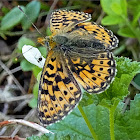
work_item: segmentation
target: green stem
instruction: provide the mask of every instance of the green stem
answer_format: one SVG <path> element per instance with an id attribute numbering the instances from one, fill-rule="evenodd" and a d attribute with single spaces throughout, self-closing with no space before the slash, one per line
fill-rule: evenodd
<path id="1" fill-rule="evenodd" d="M 111 140 L 115 140 L 114 129 L 114 111 L 111 107 L 109 111 L 110 113 L 110 117 L 109 115 L 110 119 L 110 132 Z"/>
<path id="2" fill-rule="evenodd" d="M 5 31 L 1 31 L 0 29 L 0 32 L 4 34 L 4 35 L 13 36 L 17 36 L 25 34 L 25 31 L 19 31 L 15 32 Z"/>
<path id="3" fill-rule="evenodd" d="M 111 140 L 115 140 L 114 127 L 114 113 L 119 102 L 119 100 L 115 100 L 117 101 L 114 101 L 114 103 L 110 109 L 109 110 L 110 126 L 110 134 Z"/>
<path id="4" fill-rule="evenodd" d="M 78 104 L 78 108 L 80 112 L 82 115 L 82 116 L 84 119 L 92 135 L 94 139 L 94 140 L 98 140 L 97 136 L 89 121 L 85 113 L 84 112 L 83 108 L 79 105 Z"/>

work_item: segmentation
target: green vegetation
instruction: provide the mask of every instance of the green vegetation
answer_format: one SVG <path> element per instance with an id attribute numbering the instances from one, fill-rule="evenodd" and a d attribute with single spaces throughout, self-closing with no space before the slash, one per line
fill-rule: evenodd
<path id="1" fill-rule="evenodd" d="M 106 91 L 98 95 L 94 94 L 83 93 L 83 97 L 80 103 L 76 109 L 72 112 L 63 120 L 46 128 L 55 133 L 54 135 L 50 134 L 46 134 L 41 136 L 34 136 L 26 138 L 29 140 L 72 140 L 84 140 L 82 139 L 91 140 L 129 140 L 140 140 L 140 95 L 138 90 L 140 85 L 140 62 L 136 62 L 140 60 L 140 56 L 139 54 L 140 48 L 137 47 L 140 45 L 140 28 L 139 24 L 140 14 L 140 7 L 139 0 L 102 0 L 100 1 L 102 12 L 105 16 L 101 20 L 101 24 L 112 30 L 118 37 L 120 41 L 119 47 L 114 50 L 114 54 L 123 57 L 115 57 L 117 64 L 117 74 L 114 81 Z M 15 7 L 9 11 L 5 8 L 3 8 L 4 16 L 0 18 L 1 22 L 0 27 L 0 36 L 5 39 L 9 36 L 18 36 L 26 33 L 27 35 L 31 24 L 23 14 L 17 7 Z M 48 7 L 43 5 L 45 4 L 37 1 L 33 1 L 24 6 L 21 7 L 30 18 L 32 22 L 35 22 L 37 18 L 46 15 L 49 9 L 49 4 Z M 66 7 L 66 2 L 62 0 L 62 6 L 58 8 L 71 9 L 78 9 L 85 4 L 85 10 L 89 11 L 97 6 L 91 1 L 87 1 L 86 5 L 84 1 L 76 0 L 71 7 Z M 36 79 L 39 72 L 40 74 L 41 69 L 23 59 L 19 59 L 20 65 L 23 71 L 32 71 Z M 24 44 L 29 45 L 36 46 L 36 41 L 32 41 L 30 38 L 22 36 L 18 41 L 18 44 L 15 52 L 21 53 L 22 47 Z M 32 108 L 36 108 L 37 103 L 38 85 L 37 81 L 33 88 L 34 97 L 30 100 L 29 105 Z M 46 49 L 41 46 L 38 47 L 44 57 L 47 54 Z M 13 31 L 14 28 L 19 25 L 21 25 L 23 31 Z M 128 105 L 124 100 L 131 96 L 129 107 L 126 106 Z M 47 35 L 51 33 L 47 27 L 46 31 Z M 130 87 L 131 80 L 134 86 L 135 87 Z M 39 12 L 42 10 L 46 10 L 47 12 Z M 93 15 L 93 19 L 97 17 Z M 128 59 L 130 58 L 134 60 Z"/>

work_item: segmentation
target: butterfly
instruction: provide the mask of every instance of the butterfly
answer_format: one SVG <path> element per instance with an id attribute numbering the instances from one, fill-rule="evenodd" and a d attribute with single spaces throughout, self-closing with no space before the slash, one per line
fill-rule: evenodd
<path id="1" fill-rule="evenodd" d="M 112 54 L 111 50 L 118 46 L 118 40 L 116 36 L 109 30 L 99 25 L 94 22 L 89 22 L 91 15 L 83 12 L 62 10 L 57 10 L 51 14 L 50 21 L 50 28 L 52 35 L 47 37 L 41 41 L 47 46 L 49 51 L 44 65 L 41 77 L 39 86 L 38 103 L 38 111 L 40 122 L 44 125 L 49 125 L 56 122 L 61 120 L 75 108 L 78 104 L 82 96 L 81 87 L 88 92 L 94 94 L 98 94 L 106 90 L 115 77 L 116 71 L 116 64 Z"/>

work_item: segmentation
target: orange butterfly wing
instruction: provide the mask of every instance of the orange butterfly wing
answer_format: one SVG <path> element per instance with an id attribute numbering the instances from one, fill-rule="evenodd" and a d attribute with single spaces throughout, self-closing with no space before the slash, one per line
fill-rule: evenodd
<path id="1" fill-rule="evenodd" d="M 50 29 L 53 35 L 55 35 L 59 33 L 60 35 L 60 32 L 67 32 L 67 30 L 68 30 L 76 25 L 76 24 L 81 23 L 87 21 L 91 19 L 91 15 L 87 13 L 75 11 L 60 10 L 56 10 L 58 11 L 53 12 L 51 16 L 50 23 Z"/>
<path id="2" fill-rule="evenodd" d="M 111 52 L 107 51 L 103 52 L 89 53 L 87 55 L 85 54 L 81 54 L 73 52 L 72 52 L 69 50 L 66 54 L 66 61 L 70 70 L 72 71 L 74 76 L 78 83 L 82 85 L 82 86 L 87 92 L 94 93 L 98 93 L 102 92 L 109 87 L 110 84 L 113 80 L 116 73 L 116 63 Z"/>
<path id="3" fill-rule="evenodd" d="M 40 120 L 42 124 L 47 125 L 54 123 L 63 118 L 77 105 L 80 100 L 81 96 L 81 91 L 77 82 L 74 78 L 71 72 L 68 68 L 65 62 L 64 60 L 63 62 L 63 53 L 60 49 L 56 48 L 58 49 L 51 50 L 48 55 L 44 66 L 41 78 L 39 87 L 38 104 L 38 111 Z"/>

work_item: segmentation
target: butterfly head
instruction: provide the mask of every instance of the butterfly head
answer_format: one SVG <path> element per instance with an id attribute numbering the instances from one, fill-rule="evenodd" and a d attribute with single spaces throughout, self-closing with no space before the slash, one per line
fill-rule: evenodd
<path id="1" fill-rule="evenodd" d="M 55 48 L 53 47 L 57 44 L 53 41 L 52 36 L 47 36 L 45 37 L 39 37 L 37 41 L 39 42 L 37 43 L 39 43 L 44 46 L 45 46 L 50 49 L 51 48 Z"/>

